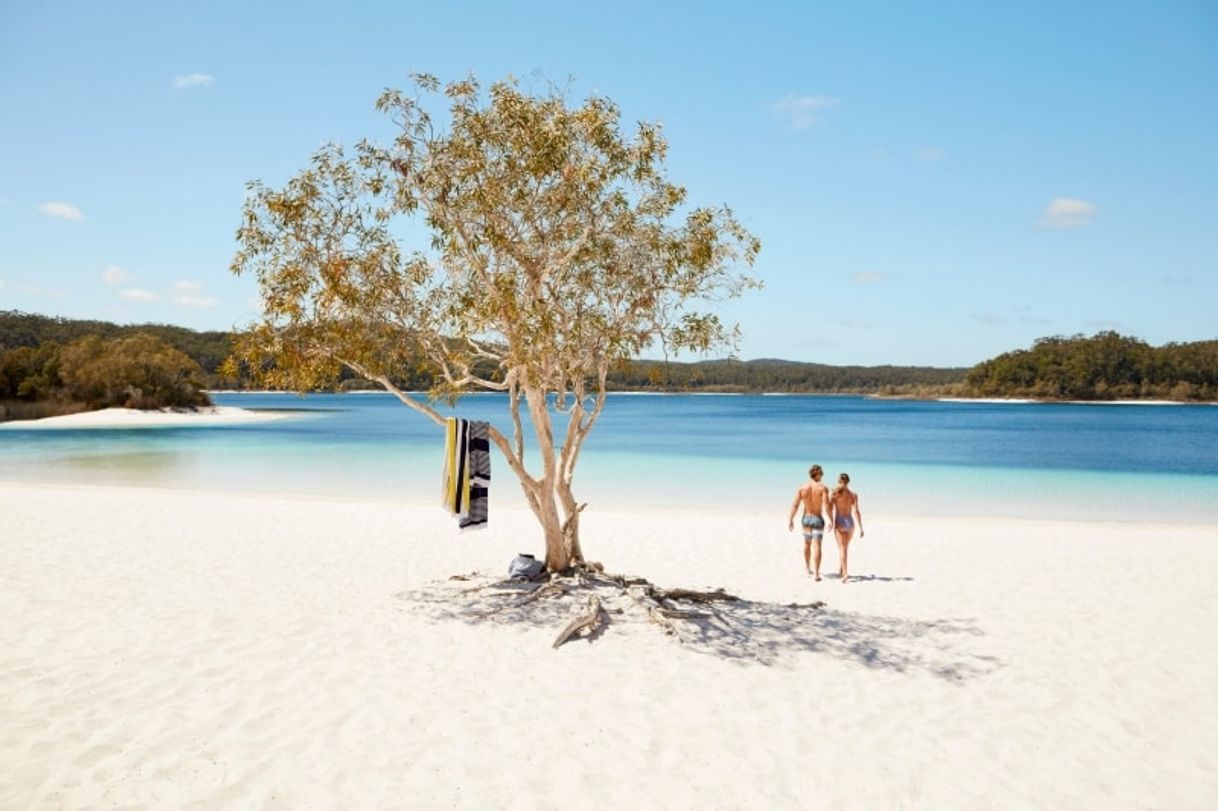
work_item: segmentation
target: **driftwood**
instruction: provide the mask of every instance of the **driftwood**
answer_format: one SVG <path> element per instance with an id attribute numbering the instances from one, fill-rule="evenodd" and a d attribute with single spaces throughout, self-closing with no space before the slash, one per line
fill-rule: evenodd
<path id="1" fill-rule="evenodd" d="M 599 598 L 595 595 L 590 595 L 588 605 L 588 610 L 583 614 L 577 617 L 562 630 L 552 644 L 552 648 L 558 648 L 578 632 L 586 628 L 593 634 L 602 622 L 608 622 Z"/>

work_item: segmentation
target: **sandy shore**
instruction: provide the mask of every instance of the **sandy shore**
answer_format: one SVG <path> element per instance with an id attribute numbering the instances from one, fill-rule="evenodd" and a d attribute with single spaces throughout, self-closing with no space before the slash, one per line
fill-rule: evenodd
<path id="1" fill-rule="evenodd" d="M 813 582 L 802 573 L 801 540 L 785 531 L 785 503 L 771 513 L 584 514 L 584 548 L 612 570 L 646 576 L 661 586 L 725 587 L 753 602 L 727 638 L 676 640 L 643 623 L 612 622 L 600 637 L 551 650 L 556 624 L 446 617 L 446 606 L 420 600 L 457 572 L 502 572 L 517 551 L 537 551 L 531 516 L 500 510 L 487 531 L 460 535 L 441 509 L 133 489 L 0 486 L 0 808 L 616 808 L 639 803 L 674 808 L 983 808 L 1209 809 L 1218 804 L 1217 528 L 923 520 L 872 515 L 851 556 L 857 583 Z M 827 607 L 793 617 L 780 606 L 818 599 Z"/>
<path id="2" fill-rule="evenodd" d="M 111 408 L 68 415 L 32 420 L 13 421 L 0 424 L 0 428 L 29 430 L 124 428 L 156 428 L 227 425 L 281 419 L 289 415 L 282 412 L 253 410 L 226 406 L 211 406 L 195 409 L 172 409 L 146 410 Z"/>

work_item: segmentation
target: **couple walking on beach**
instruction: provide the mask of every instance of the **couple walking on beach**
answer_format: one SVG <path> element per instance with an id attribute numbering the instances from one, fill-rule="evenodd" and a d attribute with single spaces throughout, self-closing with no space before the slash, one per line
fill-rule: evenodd
<path id="1" fill-rule="evenodd" d="M 796 513 L 803 507 L 801 523 L 803 529 L 805 566 L 809 574 L 813 574 L 816 581 L 821 581 L 820 570 L 822 554 L 821 543 L 826 525 L 833 527 L 839 550 L 839 574 L 842 583 L 849 582 L 848 565 L 848 548 L 857 526 L 860 538 L 865 535 L 857 495 L 849 488 L 850 476 L 846 473 L 840 473 L 837 487 L 831 491 L 822 483 L 823 471 L 820 465 L 814 465 L 809 469 L 810 481 L 799 488 L 790 509 L 788 529 L 793 532 Z"/>

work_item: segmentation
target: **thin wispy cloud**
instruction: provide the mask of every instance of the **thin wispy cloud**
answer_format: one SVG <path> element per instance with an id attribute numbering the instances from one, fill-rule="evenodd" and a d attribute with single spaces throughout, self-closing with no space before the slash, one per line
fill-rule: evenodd
<path id="1" fill-rule="evenodd" d="M 1097 332 L 1104 331 L 1112 331 L 1120 333 L 1129 334 L 1134 330 L 1126 324 L 1116 320 L 1089 320 L 1084 322 L 1084 325 L 1088 330 Z"/>
<path id="2" fill-rule="evenodd" d="M 174 88 L 181 89 L 211 86 L 214 81 L 214 77 L 209 74 L 196 72 L 187 74 L 179 74 L 174 77 L 173 82 Z"/>
<path id="3" fill-rule="evenodd" d="M 1018 320 L 1022 323 L 1038 325 L 1046 325 L 1052 323 L 1050 319 L 1035 315 L 1033 306 L 1024 304 L 1012 306 L 1012 311 L 1018 315 Z"/>
<path id="4" fill-rule="evenodd" d="M 839 345 L 837 341 L 823 338 L 806 338 L 794 342 L 792 345 L 807 348 L 814 348 L 818 349 L 835 347 Z"/>
<path id="5" fill-rule="evenodd" d="M 1179 276 L 1167 275 L 1162 278 L 1162 285 L 1169 287 L 1183 285 L 1188 285 L 1192 284 L 1193 280 L 1191 276 Z"/>
<path id="6" fill-rule="evenodd" d="M 121 291 L 119 295 L 126 300 L 141 303 L 145 303 L 157 301 L 160 297 L 158 293 L 139 288 L 128 288 Z"/>
<path id="7" fill-rule="evenodd" d="M 1073 229 L 1081 227 L 1089 223 L 1097 211 L 1096 204 L 1076 198 L 1060 197 L 1053 199 L 1042 214 L 1038 224 L 1041 228 L 1056 229 Z"/>
<path id="8" fill-rule="evenodd" d="M 940 161 L 945 157 L 945 153 L 943 149 L 935 146 L 923 146 L 918 150 L 917 155 L 919 161 L 926 163 L 931 163 Z"/>
<path id="9" fill-rule="evenodd" d="M 13 288 L 19 293 L 25 294 L 41 298 L 46 298 L 56 300 L 60 300 L 68 297 L 72 294 L 70 290 L 62 288 L 50 288 L 24 283 L 16 283 Z"/>
<path id="10" fill-rule="evenodd" d="M 104 268 L 101 279 L 107 286 L 119 286 L 130 282 L 134 279 L 127 271 L 115 265 L 108 265 Z"/>
<path id="11" fill-rule="evenodd" d="M 852 316 L 843 319 L 839 322 L 841 326 L 848 329 L 863 330 L 870 330 L 873 325 L 869 322 Z"/>
<path id="12" fill-rule="evenodd" d="M 801 96 L 789 95 L 778 101 L 770 104 L 769 109 L 792 128 L 798 130 L 807 129 L 817 122 L 820 113 L 837 105 L 839 101 L 836 97 L 821 95 L 809 95 Z"/>
<path id="13" fill-rule="evenodd" d="M 56 218 L 77 221 L 84 220 L 83 212 L 77 207 L 69 203 L 52 201 L 43 203 L 37 209 L 44 214 Z"/>
<path id="14" fill-rule="evenodd" d="M 999 314 L 991 312 L 983 312 L 979 313 L 975 312 L 970 314 L 975 321 L 981 324 L 989 326 L 1007 324 L 1007 318 Z"/>
<path id="15" fill-rule="evenodd" d="M 871 271 L 860 271 L 852 274 L 850 278 L 852 283 L 865 286 L 878 284 L 884 282 L 887 278 L 887 274 L 881 272 Z"/>
<path id="16" fill-rule="evenodd" d="M 204 293 L 204 287 L 202 283 L 183 280 L 175 283 L 170 292 L 170 298 L 175 304 L 192 309 L 208 309 L 214 307 L 219 302 Z"/>

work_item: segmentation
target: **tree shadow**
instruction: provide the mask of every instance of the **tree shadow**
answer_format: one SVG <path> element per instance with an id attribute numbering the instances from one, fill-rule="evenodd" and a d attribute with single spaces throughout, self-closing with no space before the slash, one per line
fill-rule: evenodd
<path id="1" fill-rule="evenodd" d="M 742 664 L 770 665 L 785 656 L 807 654 L 830 657 L 867 668 L 905 674 L 926 673 L 947 681 L 960 682 L 988 675 L 1001 666 L 999 659 L 974 650 L 975 642 L 986 635 L 973 620 L 956 618 L 925 620 L 839 611 L 825 607 L 823 603 L 785 604 L 739 599 L 694 606 L 673 604 L 682 615 L 661 625 L 625 590 L 609 590 L 603 584 L 583 583 L 560 594 L 534 595 L 544 585 L 466 576 L 467 580 L 436 583 L 394 595 L 434 621 L 461 621 L 471 624 L 522 625 L 559 630 L 587 607 L 589 596 L 596 594 L 605 608 L 608 621 L 579 639 L 591 641 L 617 628 L 646 626 L 674 637 L 684 650 Z"/>

